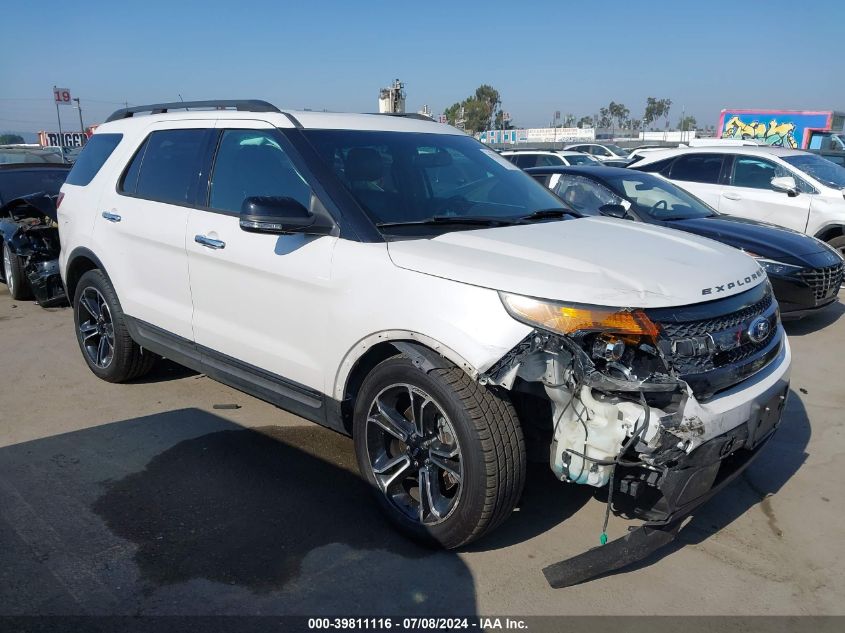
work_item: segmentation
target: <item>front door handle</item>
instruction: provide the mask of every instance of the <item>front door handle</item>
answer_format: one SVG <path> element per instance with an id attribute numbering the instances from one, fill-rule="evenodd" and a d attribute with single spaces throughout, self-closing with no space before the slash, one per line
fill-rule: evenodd
<path id="1" fill-rule="evenodd" d="M 106 211 L 103 211 L 101 215 L 105 219 L 111 222 L 115 223 L 119 222 L 123 219 L 120 215 Z"/>
<path id="2" fill-rule="evenodd" d="M 217 250 L 225 248 L 225 242 L 223 241 L 210 238 L 203 235 L 195 235 L 195 242 L 209 248 Z"/>
<path id="3" fill-rule="evenodd" d="M 723 197 L 729 200 L 736 201 L 738 201 L 742 199 L 742 198 L 739 194 L 729 193 L 722 193 Z"/>

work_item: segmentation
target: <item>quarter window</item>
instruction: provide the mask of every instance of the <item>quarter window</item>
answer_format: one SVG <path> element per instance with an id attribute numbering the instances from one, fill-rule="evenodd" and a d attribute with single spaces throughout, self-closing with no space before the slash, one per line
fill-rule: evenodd
<path id="1" fill-rule="evenodd" d="M 85 186 L 91 182 L 122 139 L 122 134 L 104 134 L 96 134 L 89 139 L 78 157 L 65 182 L 72 185 Z"/>
<path id="2" fill-rule="evenodd" d="M 180 129 L 153 132 L 147 139 L 137 179 L 136 195 L 148 199 L 173 204 L 184 204 L 192 199 L 200 168 L 202 151 L 206 130 L 202 129 Z M 128 174 L 135 165 L 131 165 Z"/>
<path id="3" fill-rule="evenodd" d="M 308 209 L 310 204 L 311 189 L 293 165 L 288 156 L 272 133 L 258 130 L 226 130 L 221 139 L 213 171 L 209 202 L 210 208 L 240 213 L 245 200 L 252 196 L 283 197 L 293 198 Z"/>
<path id="4" fill-rule="evenodd" d="M 670 175 L 670 179 L 677 180 L 710 184 L 717 184 L 718 182 L 722 167 L 723 159 L 720 155 L 706 154 L 693 154 L 689 155 L 681 156 L 675 160 L 671 168 Z"/>

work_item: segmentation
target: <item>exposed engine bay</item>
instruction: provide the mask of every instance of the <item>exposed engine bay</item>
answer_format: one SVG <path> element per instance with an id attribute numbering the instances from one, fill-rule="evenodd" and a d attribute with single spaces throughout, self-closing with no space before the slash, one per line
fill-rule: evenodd
<path id="1" fill-rule="evenodd" d="M 39 305 L 49 307 L 63 304 L 67 301 L 59 270 L 58 261 L 60 246 L 56 208 L 56 197 L 43 193 L 35 193 L 10 201 L 0 209 L 0 240 L 9 246 L 10 252 L 21 259 L 29 286 Z"/>
<path id="2" fill-rule="evenodd" d="M 479 378 L 483 383 L 509 390 L 519 413 L 528 442 L 549 447 L 548 459 L 555 476 L 562 481 L 608 488 L 607 512 L 646 521 L 647 526 L 669 526 L 685 516 L 746 466 L 779 424 L 789 385 L 785 378 L 767 386 L 750 408 L 725 411 L 710 406 L 709 402 L 765 368 L 778 355 L 788 352 L 768 282 L 736 296 L 686 308 L 624 311 L 644 334 L 617 333 L 595 328 L 564 334 L 538 328 Z M 571 575 L 562 574 L 559 586 L 573 584 Z M 601 542 L 606 542 L 606 517 Z M 617 549 L 631 549 L 628 542 Z"/>

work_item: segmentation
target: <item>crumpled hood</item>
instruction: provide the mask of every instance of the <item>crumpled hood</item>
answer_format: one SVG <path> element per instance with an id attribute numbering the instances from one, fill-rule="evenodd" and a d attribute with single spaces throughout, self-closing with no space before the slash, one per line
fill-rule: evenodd
<path id="1" fill-rule="evenodd" d="M 761 282 L 766 276 L 752 258 L 728 246 L 679 231 L 608 218 L 582 218 L 580 219 L 445 233 L 432 239 L 414 239 L 388 242 L 388 251 L 393 262 L 399 267 L 464 283 L 530 296 L 571 302 L 620 307 L 663 307 L 692 304 L 737 294 Z"/>

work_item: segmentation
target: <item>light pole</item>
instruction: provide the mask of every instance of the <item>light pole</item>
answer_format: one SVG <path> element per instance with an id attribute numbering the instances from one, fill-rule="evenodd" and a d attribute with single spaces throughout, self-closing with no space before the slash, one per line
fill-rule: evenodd
<path id="1" fill-rule="evenodd" d="M 82 144 L 86 143 L 85 142 L 85 132 L 82 115 L 80 99 L 78 97 L 71 99 L 76 102 L 79 116 L 80 128 L 82 135 Z"/>

